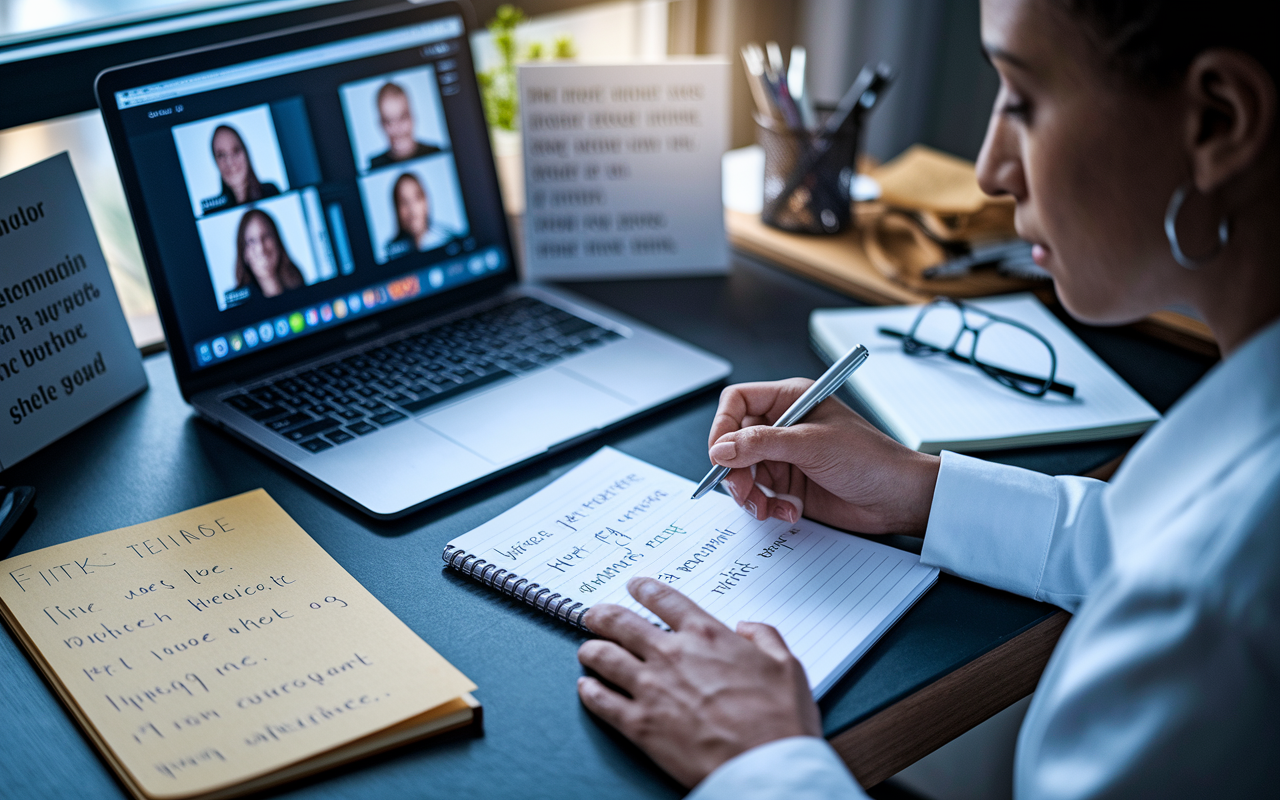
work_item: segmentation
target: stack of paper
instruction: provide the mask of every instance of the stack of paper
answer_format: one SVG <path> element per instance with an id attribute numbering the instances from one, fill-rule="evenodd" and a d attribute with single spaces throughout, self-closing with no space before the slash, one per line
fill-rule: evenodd
<path id="1" fill-rule="evenodd" d="M 868 348 L 871 357 L 850 379 L 848 384 L 878 425 L 909 447 L 926 453 L 973 451 L 1123 437 L 1139 434 L 1160 418 L 1159 413 L 1098 358 L 1032 295 L 1021 294 L 973 301 L 970 305 L 1026 324 L 1049 340 L 1058 355 L 1057 380 L 1075 386 L 1075 396 L 1071 399 L 1051 392 L 1042 398 L 1026 396 L 1001 385 L 973 366 L 938 356 L 922 358 L 904 353 L 901 340 L 877 333 L 880 326 L 907 332 L 921 309 L 917 306 L 819 310 L 810 315 L 810 338 L 819 355 L 831 362 L 859 342 Z"/>
<path id="2" fill-rule="evenodd" d="M 130 792 L 138 800 L 220 799 L 253 792 L 417 739 L 480 722 L 480 705 L 469 693 L 476 686 L 392 614 L 303 531 L 264 491 L 258 490 L 157 520 L 61 544 L 0 562 L 0 614 L 69 711 Z"/>

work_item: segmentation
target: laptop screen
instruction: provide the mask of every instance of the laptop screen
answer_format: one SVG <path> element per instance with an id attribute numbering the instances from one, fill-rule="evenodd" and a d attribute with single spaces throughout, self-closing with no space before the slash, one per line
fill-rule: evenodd
<path id="1" fill-rule="evenodd" d="M 484 124 L 461 17 L 450 15 L 114 91 L 111 96 L 129 152 L 144 213 L 167 288 L 190 367 L 199 371 L 513 269 L 494 181 L 465 179 L 492 171 Z"/>

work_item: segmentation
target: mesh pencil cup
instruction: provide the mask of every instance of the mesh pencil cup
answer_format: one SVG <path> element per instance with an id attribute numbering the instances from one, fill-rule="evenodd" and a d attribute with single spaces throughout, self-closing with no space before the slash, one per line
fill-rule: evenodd
<path id="1" fill-rule="evenodd" d="M 757 114 L 755 118 L 758 142 L 764 151 L 765 165 L 762 221 L 766 224 L 789 232 L 831 235 L 847 230 L 851 224 L 851 206 L 850 187 L 854 174 L 853 166 L 860 126 L 853 125 L 830 141 L 810 131 L 798 131 Z"/>

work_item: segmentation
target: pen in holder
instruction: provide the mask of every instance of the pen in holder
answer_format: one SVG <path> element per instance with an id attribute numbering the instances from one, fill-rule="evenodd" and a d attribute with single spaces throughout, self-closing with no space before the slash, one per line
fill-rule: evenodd
<path id="1" fill-rule="evenodd" d="M 764 151 L 765 165 L 762 221 L 770 226 L 791 232 L 817 234 L 835 234 L 848 229 L 851 223 L 850 188 L 860 126 L 848 125 L 828 141 L 830 145 L 819 151 L 822 133 L 792 128 L 757 114 L 755 118 L 758 142 Z"/>
<path id="2" fill-rule="evenodd" d="M 765 156 L 764 190 L 762 220 L 765 224 L 792 232 L 831 235 L 847 230 L 851 223 L 851 191 L 859 140 L 866 114 L 874 107 L 893 78 L 892 69 L 882 63 L 874 67 L 865 66 L 826 121 L 813 129 L 804 124 L 790 102 L 781 102 L 779 114 L 756 114 L 757 136 Z M 787 92 L 781 90 L 776 94 L 784 101 L 788 100 Z M 748 58 L 748 73 L 755 73 Z M 772 82 L 764 81 L 763 87 L 772 87 Z M 770 97 L 762 88 L 761 97 Z"/>

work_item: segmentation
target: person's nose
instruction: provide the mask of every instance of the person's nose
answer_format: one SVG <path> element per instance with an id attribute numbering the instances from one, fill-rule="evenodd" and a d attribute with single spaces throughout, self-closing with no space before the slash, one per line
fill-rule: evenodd
<path id="1" fill-rule="evenodd" d="M 1027 190 L 1019 139 L 1013 124 L 1001 114 L 997 106 L 992 113 L 976 166 L 977 177 L 980 188 L 989 195 L 1010 195 L 1020 201 L 1026 198 Z"/>

